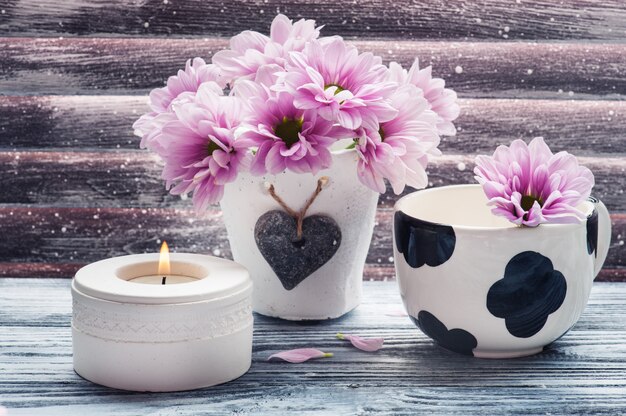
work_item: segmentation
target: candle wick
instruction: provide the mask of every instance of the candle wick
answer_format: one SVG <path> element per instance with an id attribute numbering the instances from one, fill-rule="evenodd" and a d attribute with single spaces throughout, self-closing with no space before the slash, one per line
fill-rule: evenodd
<path id="1" fill-rule="evenodd" d="M 162 285 L 165 285 L 166 283 L 166 276 L 163 276 L 162 281 Z"/>

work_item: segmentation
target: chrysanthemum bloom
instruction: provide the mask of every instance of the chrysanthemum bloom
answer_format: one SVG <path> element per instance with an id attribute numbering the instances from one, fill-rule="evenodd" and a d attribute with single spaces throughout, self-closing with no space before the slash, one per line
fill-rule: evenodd
<path id="1" fill-rule="evenodd" d="M 315 28 L 315 21 L 302 19 L 294 23 L 284 15 L 278 14 L 272 22 L 269 37 L 254 31 L 244 31 L 230 39 L 230 49 L 219 51 L 212 57 L 212 62 L 221 68 L 222 74 L 231 85 L 238 79 L 253 80 L 259 82 L 256 78 L 257 72 L 262 66 L 274 64 L 279 68 L 284 68 L 285 59 L 290 51 L 302 51 L 306 42 L 318 38 L 320 28 Z"/>
<path id="2" fill-rule="evenodd" d="M 287 169 L 297 173 L 311 172 L 315 174 L 320 170 L 328 167 L 333 163 L 329 147 L 337 140 L 352 137 L 352 132 L 335 126 L 329 121 L 318 116 L 315 111 L 307 111 L 296 108 L 293 103 L 293 96 L 284 92 L 273 93 L 263 86 L 247 81 L 242 81 L 234 93 L 250 106 L 249 116 L 246 120 L 245 130 L 239 139 L 248 146 L 257 148 L 251 167 L 251 173 L 260 175 L 267 172 L 275 174 Z"/>
<path id="3" fill-rule="evenodd" d="M 575 207 L 589 197 L 594 183 L 594 177 L 590 170 L 579 165 L 576 158 L 566 152 L 552 153 L 541 137 L 537 137 L 528 145 L 522 140 L 514 140 L 509 147 L 499 146 L 492 157 L 477 156 L 474 172 L 478 181 L 482 186 L 494 214 L 503 216 L 515 224 L 533 227 L 543 223 L 575 223 L 585 219 L 585 215 Z"/>
<path id="4" fill-rule="evenodd" d="M 339 37 L 333 37 L 307 43 L 302 52 L 290 53 L 286 66 L 287 71 L 279 78 L 285 85 L 275 87 L 286 91 L 293 95 L 295 107 L 305 110 L 316 110 L 320 116 L 330 121 L 338 122 L 342 126 L 349 129 L 356 129 L 365 124 L 371 127 L 381 122 L 390 121 L 398 112 L 390 104 L 388 99 L 397 88 L 397 83 L 386 81 L 388 69 L 382 63 L 381 58 L 368 53 L 359 54 L 356 48 L 347 44 Z"/>
<path id="5" fill-rule="evenodd" d="M 385 192 L 384 178 L 388 179 L 395 193 L 400 194 L 406 185 L 419 189 L 428 186 L 427 175 L 425 171 L 429 156 L 441 154 L 437 147 L 440 141 L 436 127 L 437 115 L 429 109 L 429 105 L 417 88 L 411 85 L 404 85 L 394 94 L 391 101 L 392 105 L 399 110 L 397 116 L 391 120 L 380 124 L 374 129 L 363 127 L 357 130 L 358 135 L 356 149 L 360 157 L 357 168 L 360 181 L 365 185 L 374 190 L 381 193 Z"/>
<path id="6" fill-rule="evenodd" d="M 179 100 L 188 100 L 192 99 L 199 87 L 205 83 L 210 83 L 212 89 L 220 93 L 224 85 L 221 79 L 218 66 L 207 64 L 200 58 L 186 61 L 185 70 L 179 70 L 177 75 L 169 77 L 165 87 L 152 90 L 150 94 L 150 106 L 152 111 L 140 117 L 133 125 L 135 134 L 142 137 L 140 148 L 151 148 L 155 138 L 160 132 L 163 125 L 175 118 L 171 110 L 172 102 Z"/>
<path id="7" fill-rule="evenodd" d="M 457 118 L 460 112 L 460 108 L 456 101 L 458 97 L 453 90 L 445 88 L 445 81 L 440 78 L 432 78 L 432 66 L 420 69 L 418 60 L 416 59 L 408 72 L 395 62 L 389 63 L 389 80 L 402 84 L 410 84 L 414 85 L 422 90 L 425 98 L 430 103 L 430 107 L 438 116 L 438 120 L 437 125 L 440 135 L 455 135 L 456 129 L 452 122 Z"/>
<path id="8" fill-rule="evenodd" d="M 177 119 L 169 122 L 162 127 L 162 132 L 156 139 L 164 150 L 160 155 L 166 163 L 161 177 L 166 180 L 166 186 L 172 194 L 186 194 L 193 191 L 193 203 L 197 211 L 204 211 L 208 205 L 218 202 L 222 197 L 225 184 L 234 181 L 240 168 L 244 167 L 249 149 L 235 138 L 235 131 L 240 125 L 243 114 L 243 106 L 239 98 L 222 96 L 214 91 L 211 86 L 205 84 L 200 87 L 192 101 L 173 103 L 173 112 Z"/>

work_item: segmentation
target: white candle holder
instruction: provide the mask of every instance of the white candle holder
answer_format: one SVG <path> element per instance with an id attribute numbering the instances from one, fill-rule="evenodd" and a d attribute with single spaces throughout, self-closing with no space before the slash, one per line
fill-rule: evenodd
<path id="1" fill-rule="evenodd" d="M 77 272 L 72 284 L 73 307 L 72 328 L 74 369 L 82 377 L 98 384 L 119 389 L 138 391 L 178 391 L 207 387 L 233 380 L 246 372 L 251 364 L 253 318 L 251 304 L 252 283 L 245 268 L 231 261 L 203 255 L 171 253 L 171 284 L 154 284 L 138 278 L 153 275 L 157 267 L 159 254 L 134 255 L 112 258 L 87 265 Z"/>

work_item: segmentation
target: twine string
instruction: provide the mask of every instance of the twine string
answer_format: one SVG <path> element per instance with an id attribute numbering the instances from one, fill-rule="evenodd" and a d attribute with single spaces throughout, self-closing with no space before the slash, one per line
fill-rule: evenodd
<path id="1" fill-rule="evenodd" d="M 269 185 L 268 191 L 271 197 L 291 216 L 296 220 L 297 230 L 297 241 L 302 240 L 303 228 L 303 221 L 308 210 L 328 182 L 329 178 L 324 176 L 318 179 L 316 188 L 312 195 L 308 199 L 303 207 L 300 211 L 295 211 L 284 202 L 277 193 L 273 184 Z"/>

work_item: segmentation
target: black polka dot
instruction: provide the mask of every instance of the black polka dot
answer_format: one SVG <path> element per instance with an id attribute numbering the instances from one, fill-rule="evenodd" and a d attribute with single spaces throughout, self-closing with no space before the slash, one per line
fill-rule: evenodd
<path id="1" fill-rule="evenodd" d="M 432 267 L 438 266 L 446 262 L 452 255 L 454 251 L 456 240 L 455 232 L 451 226 L 441 225 L 428 222 L 413 218 L 400 211 L 396 211 L 394 218 L 394 227 L 396 246 L 397 250 L 403 254 L 404 258 L 409 265 L 414 268 L 418 268 L 426 264 Z"/>
<path id="2" fill-rule="evenodd" d="M 537 334 L 544 326 L 550 314 L 558 310 L 564 301 L 567 289 L 566 281 L 562 273 L 554 269 L 551 260 L 537 252 L 527 251 L 516 255 L 507 264 L 504 277 L 491 286 L 487 296 L 487 308 L 494 316 L 505 319 L 505 323 L 509 332 L 516 337 L 527 338 Z"/>
<path id="3" fill-rule="evenodd" d="M 598 230 L 598 213 L 595 209 L 592 213 L 587 219 L 586 227 L 587 235 L 587 251 L 589 255 L 593 254 L 597 257 Z"/>
<path id="4" fill-rule="evenodd" d="M 450 330 L 430 312 L 423 310 L 418 313 L 418 317 L 410 317 L 417 326 L 428 336 L 440 345 L 445 348 L 458 353 L 469 355 L 473 355 L 473 350 L 477 345 L 477 340 L 472 334 L 465 330 L 456 328 Z"/>

